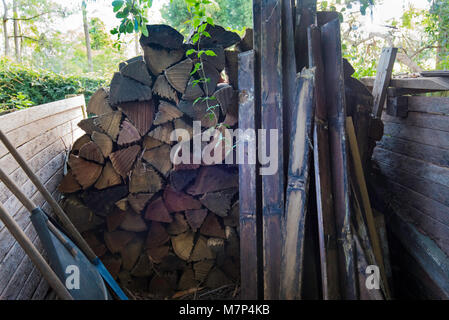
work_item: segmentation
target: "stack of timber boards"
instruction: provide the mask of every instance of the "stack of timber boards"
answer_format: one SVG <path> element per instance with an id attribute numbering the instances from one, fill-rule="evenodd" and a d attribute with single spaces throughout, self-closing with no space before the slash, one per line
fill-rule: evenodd
<path id="1" fill-rule="evenodd" d="M 166 25 L 148 25 L 149 38 L 142 36 L 140 40 L 144 54 L 120 64 L 120 71 L 115 73 L 109 88 L 101 88 L 92 97 L 88 105 L 88 112 L 95 115 L 77 124 L 85 131 L 85 135 L 75 142 L 68 159 L 69 169 L 58 189 L 65 194 L 63 206 L 71 219 L 120 285 L 134 296 L 145 298 L 168 298 L 193 294 L 202 289 L 209 290 L 229 285 L 234 288 L 240 277 L 238 178 L 238 168 L 234 165 L 209 165 L 203 162 L 187 164 L 172 164 L 170 154 L 175 141 L 169 140 L 173 129 L 185 129 L 192 135 L 193 121 L 201 121 L 202 131 L 212 128 L 235 128 L 238 120 L 237 94 L 233 87 L 236 83 L 237 60 L 228 58 L 237 55 L 227 47 L 240 47 L 245 44 L 238 35 L 217 26 L 207 26 L 212 38 L 201 41 L 202 48 L 216 52 L 214 57 L 204 55 L 204 72 L 210 81 L 194 85 L 196 78 L 191 73 L 198 58 L 192 56 L 186 57 L 186 51 L 192 47 L 177 31 Z M 226 148 L 225 144 L 217 142 L 213 151 L 224 156 L 234 150 Z M 200 97 L 216 96 L 217 108 L 210 108 Z M 224 68 L 229 82 L 222 78 Z M 212 136 L 206 143 L 219 138 Z M 195 136 L 188 143 L 190 148 Z"/>

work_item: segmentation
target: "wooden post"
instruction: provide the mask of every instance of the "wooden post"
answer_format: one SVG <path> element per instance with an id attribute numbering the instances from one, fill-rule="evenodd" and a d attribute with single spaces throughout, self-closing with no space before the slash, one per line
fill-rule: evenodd
<path id="1" fill-rule="evenodd" d="M 397 48 L 388 47 L 382 49 L 382 53 L 378 65 L 376 77 L 374 82 L 372 94 L 374 99 L 373 112 L 373 118 L 381 118 L 383 108 L 385 103 L 387 91 L 391 78 L 393 67 L 397 52 Z"/>
<path id="2" fill-rule="evenodd" d="M 279 299 L 281 248 L 281 218 L 283 214 L 284 206 L 283 135 L 282 71 L 281 24 L 282 8 L 279 0 L 262 0 L 260 8 L 261 26 L 260 52 L 261 106 L 261 128 L 266 130 L 267 136 L 265 146 L 268 151 L 271 145 L 277 143 L 277 171 L 272 174 L 262 175 L 263 230 L 264 299 Z M 277 141 L 270 141 L 269 136 L 271 129 L 277 134 Z"/>
<path id="3" fill-rule="evenodd" d="M 316 16 L 316 10 L 317 0 L 296 0 L 296 7 L 295 14 L 296 12 L 295 23 L 295 46 L 296 62 L 297 72 L 301 72 L 302 68 L 306 67 L 308 63 L 307 36 L 307 29 L 310 25 L 315 24 Z"/>
<path id="4" fill-rule="evenodd" d="M 346 118 L 345 111 L 345 98 L 343 65 L 341 51 L 340 26 L 339 21 L 335 19 L 321 27 L 322 35 L 322 40 L 323 58 L 325 70 L 325 80 L 326 96 L 330 97 L 327 102 L 329 129 L 330 152 L 332 156 L 331 163 L 333 192 L 336 223 L 338 255 L 339 259 L 340 285 L 343 299 L 358 299 L 357 291 L 356 268 L 354 256 L 355 252 L 355 248 L 350 225 L 351 215 L 349 196 L 348 159 L 345 122 Z"/>
<path id="5" fill-rule="evenodd" d="M 258 272 L 258 248 L 257 233 L 261 231 L 257 229 L 257 215 L 258 209 L 256 179 L 256 162 L 252 163 L 248 155 L 251 151 L 256 156 L 256 136 L 239 137 L 239 144 L 238 149 L 243 151 L 239 163 L 239 184 L 245 188 L 240 188 L 239 195 L 240 221 L 240 255 L 241 277 L 241 298 L 245 300 L 254 300 L 258 298 L 258 283 L 260 279 Z M 239 123 L 238 127 L 244 132 L 248 129 L 256 131 L 256 120 L 255 122 L 256 111 L 254 101 L 254 52 L 252 50 L 239 54 L 239 69 L 238 74 L 239 92 Z M 248 142 L 247 146 L 248 150 L 245 150 L 245 142 Z"/>
<path id="6" fill-rule="evenodd" d="M 288 172 L 288 180 L 283 228 L 283 247 L 281 261 L 281 278 L 280 299 L 301 299 L 302 280 L 303 276 L 305 229 L 309 183 L 309 176 L 310 148 L 312 136 L 312 128 L 314 109 L 314 70 L 305 69 L 300 75 L 296 92 L 296 104 L 294 112 L 292 116 L 292 132 L 290 146 L 290 158 Z"/>
<path id="7" fill-rule="evenodd" d="M 314 166 L 318 222 L 321 268 L 321 272 L 323 295 L 323 299 L 341 299 L 339 284 L 338 263 L 334 209 L 333 204 L 330 164 L 329 144 L 328 117 L 326 105 L 326 100 L 324 72 L 321 43 L 321 33 L 319 27 L 313 25 L 309 30 L 308 36 L 309 42 L 309 65 L 315 68 L 315 101 L 316 105 L 313 135 Z"/>

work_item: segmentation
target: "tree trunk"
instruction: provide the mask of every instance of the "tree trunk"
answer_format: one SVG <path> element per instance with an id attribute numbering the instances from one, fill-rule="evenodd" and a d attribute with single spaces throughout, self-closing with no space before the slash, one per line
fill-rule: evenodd
<path id="1" fill-rule="evenodd" d="M 3 21 L 3 28 L 4 40 L 5 56 L 9 56 L 10 54 L 10 48 L 8 34 L 7 28 L 8 16 L 8 8 L 5 0 L 1 0 L 3 1 L 4 10 Z"/>
<path id="2" fill-rule="evenodd" d="M 138 33 L 135 32 L 134 35 L 135 50 L 135 54 L 136 56 L 140 55 L 140 48 L 139 37 Z"/>
<path id="3" fill-rule="evenodd" d="M 17 5 L 17 0 L 13 0 L 13 19 L 14 17 L 13 24 L 14 40 L 15 48 L 15 57 L 17 62 L 20 63 L 21 61 L 21 48 L 20 44 L 19 27 L 19 23 L 17 19 L 18 18 Z"/>
<path id="4" fill-rule="evenodd" d="M 82 5 L 83 25 L 85 37 L 85 43 L 86 47 L 88 64 L 89 72 L 93 72 L 92 54 L 90 41 L 89 28 L 87 15 L 86 2 L 83 0 Z"/>

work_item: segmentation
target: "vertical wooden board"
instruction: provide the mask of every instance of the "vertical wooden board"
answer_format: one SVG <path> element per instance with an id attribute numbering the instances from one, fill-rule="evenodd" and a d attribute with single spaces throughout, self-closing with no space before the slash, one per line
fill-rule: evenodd
<path id="1" fill-rule="evenodd" d="M 257 213 L 258 211 L 256 177 L 256 163 L 251 163 L 249 155 L 252 151 L 255 157 L 256 147 L 255 149 L 256 137 L 249 136 L 246 141 L 244 138 L 238 139 L 238 150 L 246 151 L 239 155 L 239 185 L 246 187 L 240 189 L 239 195 L 240 219 L 240 255 L 241 277 L 241 298 L 254 300 L 258 298 L 258 286 L 260 279 L 258 272 L 258 253 L 257 232 L 262 231 L 257 229 Z M 238 74 L 239 92 L 239 121 L 238 128 L 244 131 L 248 129 L 256 129 L 255 115 L 256 111 L 254 100 L 254 64 L 255 56 L 254 51 L 250 51 L 239 54 L 239 70 Z"/>
<path id="2" fill-rule="evenodd" d="M 349 196 L 348 159 L 346 139 L 346 130 L 345 126 L 346 114 L 345 106 L 343 64 L 342 60 L 340 30 L 340 24 L 338 20 L 333 20 L 321 27 L 323 57 L 325 74 L 325 80 L 326 96 L 331 98 L 327 100 L 329 128 L 330 153 L 332 154 L 331 165 L 334 205 L 336 220 L 337 239 L 341 239 L 341 241 L 337 241 L 339 262 L 340 280 L 340 284 L 343 299 L 357 299 L 357 283 L 355 271 L 356 267 L 355 262 L 355 249 L 350 224 L 351 214 Z"/>
<path id="3" fill-rule="evenodd" d="M 281 16 L 281 5 L 279 0 L 261 0 L 261 19 L 260 64 L 261 98 L 261 128 L 267 130 L 268 134 L 273 129 L 277 134 L 277 141 L 266 140 L 264 144 L 269 151 L 271 145 L 277 144 L 277 171 L 266 175 L 261 170 L 262 178 L 263 229 L 263 255 L 264 277 L 264 299 L 279 299 L 281 247 L 281 218 L 283 214 L 284 202 L 283 125 L 282 80 Z"/>
<path id="4" fill-rule="evenodd" d="M 295 46 L 296 62 L 297 72 L 301 72 L 302 68 L 306 67 L 308 63 L 307 36 L 307 28 L 311 25 L 315 23 L 316 17 L 316 0 L 296 0 L 296 8 L 295 31 Z"/>
<path id="5" fill-rule="evenodd" d="M 383 48 L 380 59 L 378 65 L 376 76 L 374 83 L 372 93 L 374 98 L 373 113 L 374 118 L 380 118 L 382 113 L 383 108 L 385 103 L 387 93 L 387 89 L 390 82 L 394 63 L 398 48 L 387 47 L 389 48 Z"/>

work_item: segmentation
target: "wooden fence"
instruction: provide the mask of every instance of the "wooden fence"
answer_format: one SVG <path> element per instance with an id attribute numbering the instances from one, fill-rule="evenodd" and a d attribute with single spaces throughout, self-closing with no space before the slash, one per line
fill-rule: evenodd
<path id="1" fill-rule="evenodd" d="M 0 117 L 0 127 L 44 184 L 54 196 L 58 196 L 57 187 L 62 176 L 66 152 L 77 138 L 83 134 L 82 130 L 77 127 L 77 123 L 86 116 L 84 95 L 46 104 L 4 115 Z M 30 260 L 2 223 L 0 221 L 0 300 L 13 299 L 43 299 L 48 291 L 48 286 Z M 36 204 L 49 211 L 50 210 L 43 198 L 37 191 L 35 187 L 2 144 L 0 144 L 0 166 L 21 188 L 24 193 Z M 28 212 L 0 181 L 0 201 L 34 243 L 41 252 L 42 247 L 29 218 Z"/>

